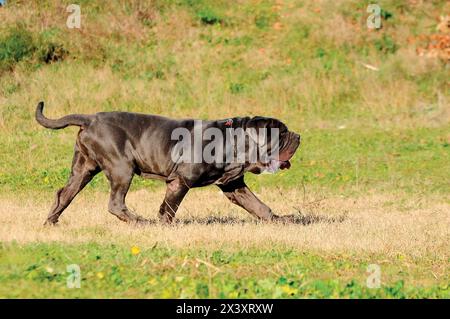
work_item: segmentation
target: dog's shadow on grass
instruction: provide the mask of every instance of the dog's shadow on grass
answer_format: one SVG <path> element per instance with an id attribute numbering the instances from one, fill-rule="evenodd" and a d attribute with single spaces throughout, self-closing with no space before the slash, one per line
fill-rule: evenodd
<path id="1" fill-rule="evenodd" d="M 284 215 L 278 220 L 270 222 L 253 219 L 248 219 L 229 216 L 217 216 L 195 217 L 190 217 L 178 219 L 175 219 L 173 225 L 229 225 L 274 224 L 287 225 L 291 224 L 302 225 L 309 225 L 321 223 L 326 224 L 341 223 L 347 219 L 347 215 L 345 214 L 334 216 L 321 215 L 316 213 L 304 214 L 298 213 L 300 214 Z M 157 223 L 155 219 L 149 223 L 153 224 Z"/>

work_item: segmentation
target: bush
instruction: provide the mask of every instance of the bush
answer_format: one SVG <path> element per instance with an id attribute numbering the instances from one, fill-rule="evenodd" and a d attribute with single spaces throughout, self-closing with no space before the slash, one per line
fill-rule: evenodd
<path id="1" fill-rule="evenodd" d="M 28 30 L 22 27 L 16 27 L 11 29 L 6 35 L 0 38 L 0 71 L 12 70 L 17 63 L 23 60 L 37 61 L 46 63 L 50 63 L 64 60 L 68 56 L 68 51 L 64 48 L 62 44 L 56 42 L 49 39 L 45 36 L 45 32 L 40 35 L 37 41 Z"/>
<path id="2" fill-rule="evenodd" d="M 375 41 L 374 45 L 377 50 L 382 52 L 385 54 L 391 53 L 395 53 L 397 51 L 398 47 L 397 45 L 391 37 L 386 35 L 387 34 L 383 34 L 382 38 Z"/>
<path id="3" fill-rule="evenodd" d="M 221 18 L 212 10 L 207 8 L 205 9 L 201 9 L 197 14 L 203 24 L 213 25 L 222 22 L 222 18 Z"/>
<path id="4" fill-rule="evenodd" d="M 68 50 L 64 49 L 63 45 L 51 42 L 49 43 L 44 43 L 40 49 L 39 52 L 39 60 L 46 63 L 50 63 L 64 60 L 67 55 L 68 55 Z"/>
<path id="5" fill-rule="evenodd" d="M 229 87 L 232 94 L 237 94 L 243 92 L 245 87 L 244 88 L 244 84 L 240 83 L 231 83 Z"/>
<path id="6" fill-rule="evenodd" d="M 33 38 L 28 30 L 21 28 L 15 28 L 10 31 L 6 36 L 0 39 L 0 68 L 6 68 L 10 69 L 17 63 L 24 59 L 31 57 L 36 49 Z"/>
<path id="7" fill-rule="evenodd" d="M 387 20 L 393 17 L 393 14 L 390 12 L 386 10 L 382 9 L 381 10 L 380 14 L 382 19 L 385 20 Z"/>
<path id="8" fill-rule="evenodd" d="M 269 17 L 266 15 L 259 15 L 255 17 L 255 21 L 254 21 L 256 26 L 260 29 L 264 29 L 268 27 L 271 21 L 270 22 L 270 17 Z"/>

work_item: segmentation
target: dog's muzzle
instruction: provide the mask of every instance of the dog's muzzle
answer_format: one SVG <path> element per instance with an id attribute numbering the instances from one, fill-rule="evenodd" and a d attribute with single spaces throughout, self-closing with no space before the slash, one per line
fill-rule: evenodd
<path id="1" fill-rule="evenodd" d="M 301 138 L 299 134 L 293 132 L 289 132 L 288 138 L 288 142 L 285 148 L 279 155 L 278 159 L 271 159 L 266 166 L 266 172 L 274 173 L 280 169 L 289 169 L 291 166 L 290 160 L 295 153 L 301 142 Z"/>

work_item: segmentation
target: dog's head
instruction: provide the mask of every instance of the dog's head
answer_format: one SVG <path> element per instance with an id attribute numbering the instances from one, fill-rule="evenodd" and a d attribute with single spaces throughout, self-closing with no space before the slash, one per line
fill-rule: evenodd
<path id="1" fill-rule="evenodd" d="M 280 169 L 289 169 L 291 165 L 290 160 L 292 158 L 300 144 L 301 139 L 299 134 L 288 130 L 287 126 L 277 119 L 257 116 L 250 119 L 246 123 L 245 128 L 251 139 L 258 147 L 258 152 L 257 162 L 250 166 L 249 171 L 256 173 L 260 173 L 265 171 L 270 172 L 274 172 Z M 261 150 L 266 151 L 267 156 L 261 156 Z"/>

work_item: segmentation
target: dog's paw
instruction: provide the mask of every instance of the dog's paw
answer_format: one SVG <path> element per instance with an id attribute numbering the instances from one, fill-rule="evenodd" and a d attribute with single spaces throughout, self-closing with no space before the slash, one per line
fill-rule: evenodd
<path id="1" fill-rule="evenodd" d="M 57 226 L 58 221 L 56 219 L 56 221 L 48 219 L 44 222 L 43 226 L 48 227 L 53 227 Z"/>

